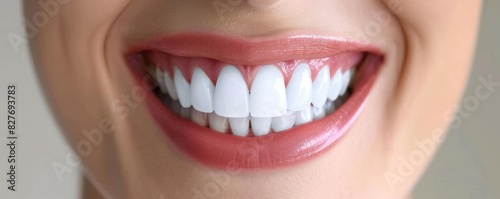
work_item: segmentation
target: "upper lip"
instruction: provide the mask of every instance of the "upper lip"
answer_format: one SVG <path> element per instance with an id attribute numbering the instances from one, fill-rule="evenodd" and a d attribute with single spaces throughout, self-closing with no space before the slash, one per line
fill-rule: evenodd
<path id="1" fill-rule="evenodd" d="M 163 36 L 134 45 L 130 49 L 130 53 L 134 53 L 146 50 L 154 50 L 182 57 L 198 57 L 209 58 L 227 63 L 243 65 L 258 65 L 298 59 L 311 59 L 322 58 L 349 51 L 361 51 L 379 54 L 381 53 L 379 49 L 373 45 L 333 36 L 307 34 L 293 35 L 282 35 L 271 37 L 247 38 L 240 38 L 224 35 L 218 35 L 202 32 L 187 33 Z"/>
<path id="2" fill-rule="evenodd" d="M 318 155 L 331 148 L 353 123 L 359 114 L 376 76 L 376 70 L 372 69 L 365 71 L 359 71 L 358 76 L 362 76 L 360 83 L 355 84 L 352 96 L 335 112 L 320 120 L 290 129 L 283 133 L 274 133 L 261 137 L 238 137 L 214 132 L 210 129 L 195 125 L 191 122 L 180 118 L 165 107 L 163 103 L 154 96 L 153 92 L 148 92 L 146 104 L 161 130 L 177 148 L 204 164 L 222 169 L 249 168 L 271 168 L 292 165 Z M 177 56 L 188 57 L 199 57 L 215 59 L 222 62 L 246 65 L 255 65 L 279 62 L 288 60 L 321 58 L 349 51 L 361 51 L 381 55 L 380 50 L 372 45 L 351 41 L 337 37 L 306 35 L 284 35 L 273 37 L 246 39 L 207 33 L 184 33 L 180 34 L 169 35 L 146 41 L 131 47 L 128 52 L 132 56 L 143 51 L 154 50 Z M 377 68 L 381 62 L 380 55 L 375 58 L 364 60 Z M 134 73 L 138 82 L 144 82 L 144 70 Z M 133 61 L 132 65 L 134 69 L 142 68 L 139 62 Z"/>

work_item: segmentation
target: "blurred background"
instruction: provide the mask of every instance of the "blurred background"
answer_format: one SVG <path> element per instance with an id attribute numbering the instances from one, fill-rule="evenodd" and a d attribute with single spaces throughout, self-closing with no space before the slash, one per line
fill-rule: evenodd
<path id="1" fill-rule="evenodd" d="M 81 168 L 76 164 L 66 164 L 73 161 L 73 155 L 66 145 L 44 99 L 30 59 L 28 45 L 24 44 L 17 50 L 13 48 L 8 39 L 8 35 L 13 33 L 23 35 L 23 20 L 21 16 L 21 1 L 1 1 L 0 9 L 0 93 L 6 93 L 6 85 L 10 83 L 16 83 L 18 87 L 18 128 L 19 135 L 18 144 L 18 185 L 15 193 L 6 190 L 6 180 L 1 180 L 0 187 L 0 199 L 76 199 L 80 193 L 80 178 Z M 430 166 L 413 192 L 413 198 L 420 199 L 447 198 L 462 199 L 481 199 L 500 198 L 500 88 L 483 100 L 478 100 L 474 107 L 466 110 L 467 116 L 461 115 L 457 120 L 456 128 L 450 128 L 446 141 L 442 145 Z M 468 85 L 461 104 L 462 108 L 468 103 L 475 98 L 475 88 L 481 84 L 479 77 L 487 78 L 491 75 L 494 81 L 500 81 L 500 5 L 500 1 L 491 1 L 483 1 L 482 20 L 473 67 L 470 76 Z M 4 162 L 8 154 L 4 132 L 3 130 L 0 136 L 0 162 L 0 172 L 6 179 L 4 172 L 7 168 Z M 0 97 L 0 104 L 6 104 L 6 97 Z M 6 114 L 0 114 L 0 121 L 6 121 Z M 6 122 L 0 122 L 0 130 L 6 128 Z M 54 168 L 59 168 L 62 173 L 56 174 Z M 1 113 L 7 112 L 2 105 Z"/>

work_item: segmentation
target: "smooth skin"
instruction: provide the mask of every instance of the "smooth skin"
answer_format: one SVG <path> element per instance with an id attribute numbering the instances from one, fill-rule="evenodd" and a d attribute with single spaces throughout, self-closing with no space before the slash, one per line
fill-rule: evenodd
<path id="1" fill-rule="evenodd" d="M 47 97 L 69 143 L 81 157 L 86 173 L 85 198 L 96 198 L 100 195 L 106 198 L 196 198 L 199 191 L 207 198 L 402 198 L 409 197 L 412 188 L 426 168 L 439 144 L 457 106 L 467 79 L 473 54 L 480 13 L 481 1 L 457 1 L 447 0 L 425 1 L 397 0 L 390 1 L 286 0 L 216 1 L 201 0 L 193 1 L 155 0 L 143 1 L 121 0 L 74 0 L 59 5 L 59 9 L 46 26 L 40 27 L 34 38 L 30 40 L 34 60 Z M 173 150 L 153 121 L 141 99 L 133 96 L 135 83 L 123 53 L 129 45 L 154 35 L 182 32 L 186 31 L 209 31 L 245 38 L 249 38 L 293 32 L 304 32 L 337 36 L 378 45 L 385 53 L 386 59 L 361 115 L 346 135 L 330 150 L 318 157 L 299 165 L 279 169 L 231 173 L 202 166 L 187 159 Z M 25 17 L 29 21 L 42 9 L 37 2 L 25 0 Z M 106 131 L 101 139 L 93 143 L 83 133 L 103 127 Z M 112 109 L 114 103 L 126 104 L 128 111 L 118 113 Z M 214 7 L 214 1 L 231 7 L 222 12 Z M 427 143 L 423 150 L 419 143 Z"/>

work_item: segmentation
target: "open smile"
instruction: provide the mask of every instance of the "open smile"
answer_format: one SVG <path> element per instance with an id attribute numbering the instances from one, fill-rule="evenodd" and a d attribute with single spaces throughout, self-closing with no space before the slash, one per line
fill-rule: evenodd
<path id="1" fill-rule="evenodd" d="M 247 169 L 279 167 L 293 165 L 318 155 L 330 148 L 346 132 L 356 119 L 361 110 L 383 60 L 383 55 L 374 47 L 346 41 L 339 38 L 305 35 L 288 35 L 277 38 L 253 39 L 247 40 L 205 33 L 191 33 L 163 37 L 142 43 L 133 47 L 130 56 L 141 60 L 133 62 L 134 72 L 139 79 L 149 75 L 155 80 L 157 87 L 149 96 L 146 101 L 148 108 L 168 140 L 182 152 L 202 164 L 223 169 L 243 168 Z"/>

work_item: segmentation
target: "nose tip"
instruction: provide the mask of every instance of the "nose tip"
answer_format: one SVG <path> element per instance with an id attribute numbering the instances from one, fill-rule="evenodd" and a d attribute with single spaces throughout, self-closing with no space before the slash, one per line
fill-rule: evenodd
<path id="1" fill-rule="evenodd" d="M 285 0 L 247 0 L 248 3 L 252 6 L 256 8 L 269 8 L 273 7 L 277 5 L 283 1 Z"/>

